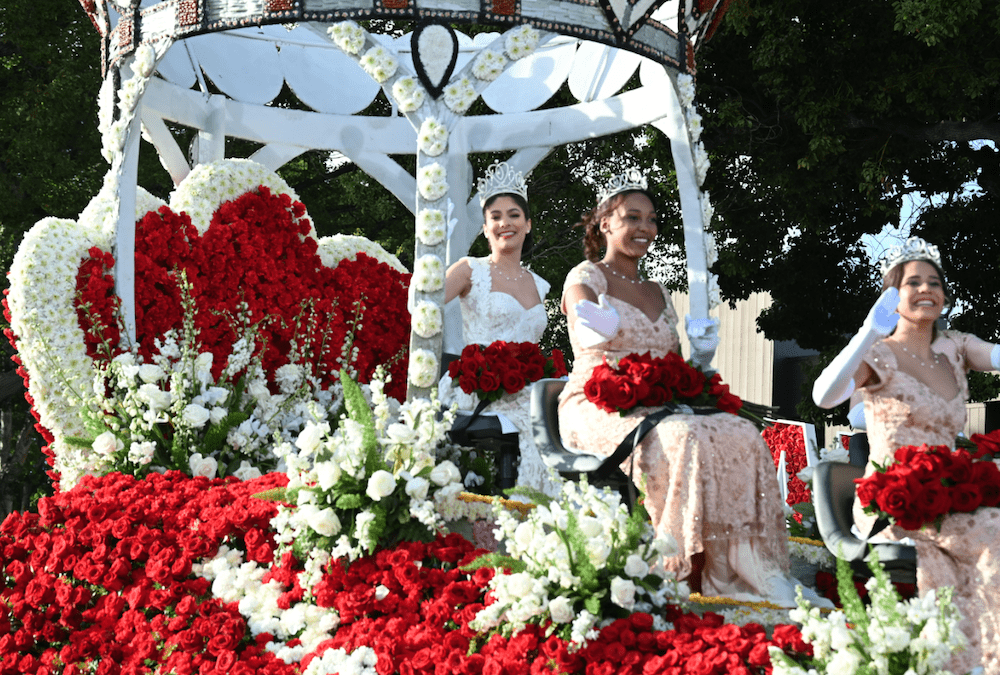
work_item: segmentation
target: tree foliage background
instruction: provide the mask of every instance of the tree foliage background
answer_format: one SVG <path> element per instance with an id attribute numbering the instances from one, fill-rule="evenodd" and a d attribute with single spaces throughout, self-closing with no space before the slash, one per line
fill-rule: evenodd
<path id="1" fill-rule="evenodd" d="M 704 141 L 714 162 L 706 186 L 716 207 L 720 260 L 716 267 L 724 296 L 733 300 L 766 290 L 775 302 L 759 319 L 760 328 L 772 340 L 790 340 L 832 356 L 858 327 L 877 293 L 878 279 L 860 239 L 899 221 L 905 196 L 917 194 L 920 207 L 909 223 L 910 231 L 940 245 L 958 312 L 952 325 L 992 340 L 1000 339 L 1000 318 L 995 309 L 1000 284 L 997 230 L 1000 183 L 1000 3 L 977 0 L 841 0 L 734 0 L 717 33 L 698 53 L 698 103 L 705 117 Z M 100 47 L 96 31 L 74 0 L 14 0 L 0 6 L 0 262 L 6 270 L 24 233 L 43 216 L 76 217 L 97 191 L 106 170 L 96 129 Z M 530 174 L 529 185 L 536 239 L 532 267 L 553 284 L 549 305 L 556 304 L 566 272 L 581 259 L 580 233 L 571 228 L 593 203 L 593 181 L 633 164 L 649 169 L 661 210 L 661 235 L 656 255 L 669 263 L 657 273 L 674 287 L 685 282 L 676 262 L 681 238 L 669 145 L 657 130 L 648 129 L 558 148 Z M 413 251 L 412 215 L 385 190 L 351 164 L 331 165 L 326 154 L 313 151 L 284 166 L 281 172 L 305 202 L 320 234 L 358 233 L 378 241 L 410 265 Z M 143 144 L 138 182 L 165 199 L 172 185 L 151 147 Z M 544 340 L 565 347 L 565 325 L 556 320 Z M 252 149 L 232 140 L 226 154 L 246 156 Z M 477 176 L 494 157 L 473 156 Z M 564 88 L 548 105 L 564 104 L 571 96 Z M 295 105 L 288 89 L 274 105 Z M 385 114 L 385 102 L 376 101 L 368 114 Z M 9 410 L 21 396 L 7 395 L 2 405 Z M 980 397 L 993 391 L 980 380 Z M 482 238 L 472 252 L 484 253 Z"/>

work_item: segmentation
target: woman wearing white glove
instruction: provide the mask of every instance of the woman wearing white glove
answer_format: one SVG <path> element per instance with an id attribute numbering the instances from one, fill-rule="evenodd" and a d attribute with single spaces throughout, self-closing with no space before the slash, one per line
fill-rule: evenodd
<path id="1" fill-rule="evenodd" d="M 896 449 L 903 446 L 940 445 L 954 447 L 956 436 L 965 427 L 968 392 L 967 370 L 1000 370 L 1000 348 L 969 334 L 937 329 L 937 321 L 951 304 L 937 247 L 915 237 L 890 251 L 882 265 L 883 292 L 856 336 L 819 376 L 813 390 L 814 401 L 822 407 L 832 407 L 847 399 L 856 388 L 862 394 L 870 452 L 865 475 L 893 462 Z M 918 590 L 922 594 L 941 586 L 953 586 L 953 601 L 964 617 L 960 627 L 970 643 L 968 649 L 956 654 L 948 665 L 951 672 L 966 672 L 983 665 L 987 673 L 1000 673 L 1000 596 L 995 585 L 1000 577 L 1000 508 L 981 508 L 974 513 L 950 513 L 937 528 L 928 526 L 916 532 L 893 526 L 883 532 L 891 539 L 911 538 L 916 541 Z M 854 514 L 861 533 L 870 533 L 875 517 L 865 514 L 856 499 Z"/>
<path id="2" fill-rule="evenodd" d="M 789 564 L 784 521 L 773 460 L 757 429 L 745 419 L 726 413 L 711 415 L 674 414 L 665 418 L 644 438 L 636 452 L 634 481 L 645 493 L 644 503 L 658 532 L 670 533 L 679 544 L 679 554 L 663 560 L 664 566 L 707 595 L 771 600 L 794 606 L 794 581 L 786 576 Z M 571 271 L 563 288 L 562 309 L 567 315 L 575 362 L 559 406 L 560 431 L 566 444 L 580 451 L 607 456 L 654 408 L 635 407 L 625 415 L 607 412 L 586 397 L 585 386 L 594 368 L 632 353 L 660 357 L 679 350 L 678 319 L 663 285 L 639 277 L 639 263 L 658 234 L 656 209 L 643 175 L 633 171 L 617 178 L 600 196 L 598 206 L 583 218 L 585 252 L 588 260 Z M 690 327 L 700 342 L 702 363 L 709 363 L 717 340 L 717 329 L 711 321 Z M 629 459 L 621 465 L 628 474 Z"/>

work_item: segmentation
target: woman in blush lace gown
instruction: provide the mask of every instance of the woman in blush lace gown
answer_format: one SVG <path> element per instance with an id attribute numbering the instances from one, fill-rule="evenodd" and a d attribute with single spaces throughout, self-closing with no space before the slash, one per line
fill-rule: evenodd
<path id="1" fill-rule="evenodd" d="M 774 463 L 763 439 L 751 423 L 735 415 L 723 413 L 711 415 L 676 414 L 666 417 L 645 437 L 635 454 L 635 482 L 645 494 L 644 504 L 658 532 L 669 533 L 679 542 L 679 555 L 664 559 L 664 566 L 702 594 L 752 600 L 768 599 L 786 606 L 794 605 L 796 581 L 788 576 L 789 562 L 785 524 Z M 584 217 L 586 261 L 572 270 L 565 282 L 562 303 L 576 360 L 560 401 L 559 422 L 565 444 L 591 454 L 610 455 L 625 436 L 654 409 L 638 407 L 623 415 L 604 411 L 588 399 L 584 388 L 594 368 L 633 353 L 660 357 L 679 350 L 676 315 L 666 289 L 659 283 L 639 278 L 638 264 L 657 234 L 656 210 L 642 174 L 634 171 L 617 178 L 600 196 L 598 206 Z M 706 338 L 693 340 L 695 365 L 708 367 L 717 343 L 717 323 L 709 322 Z M 621 467 L 629 473 L 629 459 Z"/>
<path id="2" fill-rule="evenodd" d="M 544 301 L 550 287 L 547 281 L 521 266 L 521 254 L 530 243 L 531 222 L 525 183 L 521 174 L 512 170 L 506 163 L 493 163 L 478 186 L 484 218 L 483 230 L 492 252 L 485 258 L 462 258 L 449 268 L 446 277 L 446 303 L 456 297 L 460 297 L 464 339 L 466 343 L 487 345 L 498 340 L 508 342 L 539 342 L 548 322 Z M 489 405 L 487 411 L 502 413 L 518 428 L 520 454 L 517 485 L 531 487 L 551 496 L 559 494 L 560 483 L 542 462 L 533 440 L 530 415 L 530 386 L 513 395 L 506 395 Z M 460 409 L 474 410 L 479 399 L 456 388 Z"/>
<path id="3" fill-rule="evenodd" d="M 937 247 L 915 237 L 890 251 L 882 267 L 884 290 L 858 333 L 816 380 L 812 396 L 820 407 L 832 407 L 847 399 L 856 388 L 863 394 L 870 452 L 866 475 L 874 473 L 875 463 L 884 466 L 894 461 L 895 450 L 902 446 L 926 444 L 952 446 L 965 425 L 968 394 L 967 370 L 1000 370 L 1000 347 L 964 333 L 937 330 L 936 322 L 950 303 Z M 1000 673 L 1000 508 L 983 508 L 973 513 L 953 513 L 945 517 L 939 531 L 929 525 L 915 532 L 892 525 L 885 533 L 890 539 L 912 538 L 917 546 L 917 577 L 919 593 L 945 586 L 953 587 L 953 601 L 965 617 L 959 626 L 970 644 L 968 649 L 955 655 L 950 666 L 958 674 L 982 665 L 987 673 Z M 855 518 L 862 533 L 870 532 L 875 519 L 855 501 Z"/>

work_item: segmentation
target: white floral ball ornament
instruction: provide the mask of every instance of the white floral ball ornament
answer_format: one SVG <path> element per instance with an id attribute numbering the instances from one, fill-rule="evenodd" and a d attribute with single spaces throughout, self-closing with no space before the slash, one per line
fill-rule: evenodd
<path id="1" fill-rule="evenodd" d="M 327 33 L 337 47 L 341 49 L 345 53 L 354 55 L 358 53 L 365 43 L 364 31 L 358 24 L 353 21 L 341 21 L 328 28 Z"/>
<path id="2" fill-rule="evenodd" d="M 432 351 L 424 349 L 417 349 L 412 352 L 410 356 L 409 367 L 409 381 L 416 386 L 424 388 L 433 386 L 437 380 L 439 371 L 438 360 L 436 356 Z"/>
<path id="3" fill-rule="evenodd" d="M 443 316 L 440 306 L 435 303 L 427 301 L 422 301 L 417 303 L 413 310 L 412 319 L 413 330 L 419 336 L 423 338 L 430 338 L 440 333 L 443 328 Z"/>
<path id="4" fill-rule="evenodd" d="M 448 139 L 449 135 L 446 126 L 433 117 L 429 117 L 423 121 L 417 136 L 418 148 L 427 155 L 435 157 L 441 155 L 447 147 Z"/>
<path id="5" fill-rule="evenodd" d="M 437 291 L 443 288 L 445 275 L 443 262 L 438 256 L 431 254 L 427 254 L 420 257 L 415 264 L 415 270 L 411 281 L 418 291 L 429 293 Z"/>
<path id="6" fill-rule="evenodd" d="M 468 77 L 462 77 L 458 81 L 450 83 L 444 90 L 443 95 L 445 103 L 452 111 L 460 114 L 465 112 L 477 98 L 477 94 L 474 87 Z"/>
<path id="7" fill-rule="evenodd" d="M 423 209 L 417 214 L 416 225 L 416 235 L 420 242 L 426 245 L 431 246 L 439 244 L 444 240 L 447 233 L 447 226 L 445 214 L 443 211 L 436 209 Z"/>
<path id="8" fill-rule="evenodd" d="M 502 53 L 487 49 L 484 49 L 477 57 L 473 66 L 472 72 L 475 77 L 484 81 L 493 81 L 502 73 L 507 64 L 507 60 Z"/>
<path id="9" fill-rule="evenodd" d="M 429 201 L 435 201 L 444 197 L 448 193 L 447 173 L 445 169 L 440 163 L 435 162 L 422 167 L 418 170 L 417 183 L 418 190 L 423 198 Z"/>
<path id="10" fill-rule="evenodd" d="M 425 100 L 426 96 L 425 90 L 420 86 L 416 79 L 410 76 L 398 78 L 392 88 L 392 92 L 393 96 L 396 101 L 400 111 L 404 113 L 416 111 L 422 106 Z"/>
<path id="11" fill-rule="evenodd" d="M 371 48 L 360 58 L 359 63 L 364 70 L 374 79 L 379 83 L 383 83 L 393 76 L 398 68 L 398 61 L 395 55 L 391 51 L 380 45 Z"/>
<path id="12" fill-rule="evenodd" d="M 505 49 L 509 57 L 513 60 L 518 60 L 527 56 L 534 52 L 539 42 L 539 33 L 532 26 L 525 24 L 510 31 L 505 38 Z"/>

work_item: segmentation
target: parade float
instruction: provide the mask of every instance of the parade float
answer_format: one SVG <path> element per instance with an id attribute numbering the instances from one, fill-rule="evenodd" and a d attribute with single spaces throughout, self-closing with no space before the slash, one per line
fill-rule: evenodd
<path id="1" fill-rule="evenodd" d="M 708 166 L 694 100 L 694 53 L 722 16 L 723 0 L 611 2 L 473 0 L 260 0 L 256 2 L 89 0 L 82 3 L 102 38 L 101 130 L 109 169 L 102 190 L 76 220 L 44 219 L 25 237 L 12 267 L 5 305 L 20 368 L 58 490 L 32 513 L 13 513 L 0 527 L 0 674 L 17 673 L 510 673 L 762 673 L 785 660 L 834 669 L 849 658 L 883 658 L 886 649 L 847 627 L 846 620 L 913 638 L 894 646 L 915 663 L 935 663 L 957 646 L 948 599 L 900 602 L 883 574 L 873 582 L 878 612 L 851 605 L 847 614 L 797 610 L 798 628 L 779 607 L 693 604 L 684 584 L 657 570 L 656 560 L 674 547 L 612 493 L 570 482 L 559 498 L 530 504 L 464 499 L 471 453 L 448 442 L 453 410 L 443 410 L 434 397 L 447 321 L 442 306 L 444 269 L 467 251 L 479 223 L 468 154 L 511 152 L 509 164 L 526 173 L 558 145 L 652 124 L 666 135 L 676 164 L 693 316 L 705 317 L 718 296 L 712 275 L 711 205 L 700 189 Z M 413 271 L 372 242 L 353 237 L 318 238 L 305 206 L 275 171 L 306 150 L 337 151 L 383 185 L 413 213 L 416 241 Z M 140 137 L 152 144 L 176 186 L 165 201 L 135 184 Z M 489 555 L 449 529 L 449 524 L 492 514 L 502 554 Z M 226 138 L 249 140 L 258 148 L 250 157 L 226 157 Z M 177 125 L 197 130 L 191 158 L 173 135 Z M 548 100 L 566 84 L 578 102 L 552 108 Z M 269 105 L 286 84 L 300 105 Z M 377 97 L 390 105 L 388 115 L 362 115 Z M 454 27 L 465 23 L 496 28 L 470 37 Z M 413 26 L 406 34 L 377 32 L 395 22 Z M 412 174 L 395 159 L 407 155 L 416 159 Z M 489 114 L 467 114 L 480 98 Z"/>

